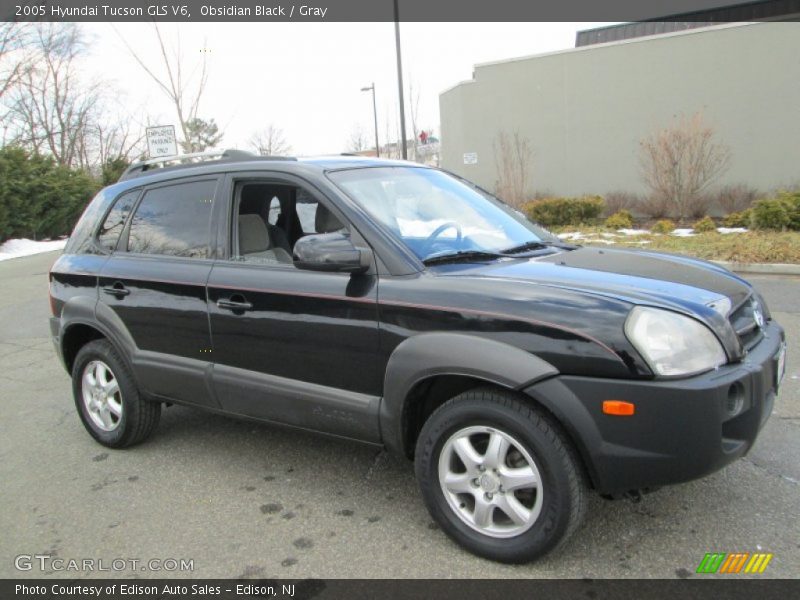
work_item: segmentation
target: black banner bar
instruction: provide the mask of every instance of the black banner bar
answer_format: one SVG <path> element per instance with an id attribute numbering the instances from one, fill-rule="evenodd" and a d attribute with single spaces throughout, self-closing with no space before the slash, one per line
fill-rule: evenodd
<path id="1" fill-rule="evenodd" d="M 715 0 L 404 0 L 399 0 L 399 19 L 406 22 L 489 22 L 626 21 L 665 20 L 712 23 L 774 19 L 797 20 L 800 15 L 800 0 L 766 0 L 751 2 Z M 275 22 L 286 21 L 309 22 L 369 22 L 394 21 L 393 0 L 310 0 L 306 3 L 281 0 L 255 2 L 248 0 L 88 0 L 0 0 L 0 21 L 88 21 L 109 22 L 142 21 L 177 22 Z"/>
<path id="2" fill-rule="evenodd" d="M 717 579 L 708 578 L 665 580 L 359 580 L 326 580 L 316 579 L 294 580 L 94 580 L 0 580 L 0 595 L 2 599 L 61 600 L 95 599 L 102 600 L 224 600 L 262 598 L 274 598 L 280 600 L 364 600 L 378 598 L 382 600 L 406 599 L 423 600 L 500 600 L 541 598 L 548 600 L 629 600 L 633 599 L 672 600 L 687 598 L 695 600 L 783 600 L 800 597 L 800 580 L 761 580 L 732 575 Z"/>

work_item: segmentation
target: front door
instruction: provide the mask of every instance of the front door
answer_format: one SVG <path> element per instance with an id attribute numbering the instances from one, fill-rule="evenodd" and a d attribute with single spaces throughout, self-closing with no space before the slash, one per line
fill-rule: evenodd
<path id="1" fill-rule="evenodd" d="M 297 269 L 291 261 L 292 241 L 303 235 L 340 230 L 349 227 L 320 194 L 284 175 L 266 179 L 231 179 L 228 186 L 231 202 L 228 256 L 215 262 L 207 284 L 213 349 L 215 387 L 222 407 L 232 412 L 369 441 L 379 441 L 377 410 L 383 377 L 378 366 L 377 278 L 374 268 L 365 274 L 323 273 Z"/>

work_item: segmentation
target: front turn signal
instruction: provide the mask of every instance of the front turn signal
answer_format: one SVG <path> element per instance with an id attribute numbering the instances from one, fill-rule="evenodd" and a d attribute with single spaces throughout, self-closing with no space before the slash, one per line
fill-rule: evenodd
<path id="1" fill-rule="evenodd" d="M 603 402 L 602 409 L 604 414 L 616 416 L 631 416 L 635 414 L 635 405 L 629 402 L 617 400 L 607 400 Z"/>

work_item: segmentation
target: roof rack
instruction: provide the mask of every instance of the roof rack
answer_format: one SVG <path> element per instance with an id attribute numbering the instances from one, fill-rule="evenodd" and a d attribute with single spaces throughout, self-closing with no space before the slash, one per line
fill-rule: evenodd
<path id="1" fill-rule="evenodd" d="M 175 168 L 193 166 L 205 161 L 243 161 L 247 160 L 270 161 L 296 161 L 297 159 L 293 157 L 263 156 L 246 151 L 235 149 L 227 149 L 177 155 L 168 157 L 154 158 L 136 162 L 131 164 L 120 177 L 120 181 L 144 175 L 157 168 Z"/>

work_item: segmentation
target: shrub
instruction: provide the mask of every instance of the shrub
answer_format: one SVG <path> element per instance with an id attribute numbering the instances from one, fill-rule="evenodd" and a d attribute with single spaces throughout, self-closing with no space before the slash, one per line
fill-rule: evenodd
<path id="1" fill-rule="evenodd" d="M 710 217 L 706 216 L 694 223 L 693 228 L 695 232 L 699 233 L 716 232 L 716 225 L 714 221 Z"/>
<path id="2" fill-rule="evenodd" d="M 608 217 L 605 222 L 605 226 L 611 229 L 617 230 L 618 229 L 631 228 L 633 225 L 633 218 L 630 212 L 623 209 Z"/>
<path id="3" fill-rule="evenodd" d="M 597 219 L 603 210 L 604 202 L 599 196 L 585 196 L 577 198 L 550 198 L 527 203 L 524 207 L 525 211 L 529 218 L 547 227 L 573 225 L 588 223 Z"/>
<path id="4" fill-rule="evenodd" d="M 752 226 L 756 229 L 761 229 L 782 230 L 789 226 L 790 220 L 789 212 L 787 210 L 788 206 L 786 202 L 780 199 L 766 199 L 755 202 L 752 211 Z"/>
<path id="5" fill-rule="evenodd" d="M 726 216 L 723 221 L 723 226 L 731 228 L 745 228 L 750 227 L 752 215 L 752 209 L 746 209 L 746 210 L 731 213 Z"/>
<path id="6" fill-rule="evenodd" d="M 668 234 L 672 232 L 675 228 L 675 223 L 668 219 L 663 219 L 658 221 L 652 226 L 651 231 L 653 233 L 664 234 Z"/>
<path id="7" fill-rule="evenodd" d="M 102 166 L 101 175 L 101 182 L 104 187 L 116 183 L 130 164 L 130 161 L 120 157 L 116 158 L 110 159 Z"/>
<path id="8" fill-rule="evenodd" d="M 722 187 L 714 196 L 714 200 L 716 205 L 723 210 L 725 214 L 744 212 L 759 196 L 759 192 L 755 189 L 744 184 L 736 184 Z"/>
<path id="9" fill-rule="evenodd" d="M 701 219 L 707 215 L 713 203 L 713 197 L 705 194 L 701 194 L 696 197 L 688 207 L 688 216 L 697 219 Z"/>
<path id="10" fill-rule="evenodd" d="M 668 216 L 670 211 L 670 202 L 664 197 L 657 194 L 652 194 L 642 199 L 639 205 L 641 212 L 647 216 L 655 219 L 659 219 Z"/>
<path id="11" fill-rule="evenodd" d="M 800 230 L 800 191 L 790 192 L 784 191 L 779 194 L 778 199 L 784 204 L 788 219 L 787 227 L 792 230 Z"/>
<path id="12" fill-rule="evenodd" d="M 52 158 L 30 153 L 20 147 L 6 146 L 0 150 L 0 241 L 9 238 L 23 237 L 38 239 L 68 234 L 87 203 L 100 186 L 87 173 L 58 165 Z"/>
<path id="13" fill-rule="evenodd" d="M 630 209 L 639 203 L 639 198 L 636 194 L 620 191 L 613 191 L 608 193 L 604 196 L 605 206 L 604 214 L 608 216 L 626 210 Z"/>
<path id="14" fill-rule="evenodd" d="M 708 186 L 728 169 L 731 154 L 729 148 L 719 140 L 715 130 L 705 122 L 702 113 L 697 113 L 691 117 L 682 116 L 671 124 L 655 131 L 640 141 L 640 166 L 645 183 L 652 193 L 668 200 L 672 215 L 680 219 L 705 214 L 705 209 L 700 206 L 708 200 L 704 196 Z"/>

